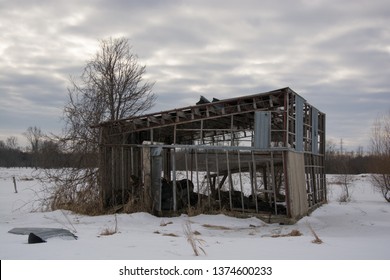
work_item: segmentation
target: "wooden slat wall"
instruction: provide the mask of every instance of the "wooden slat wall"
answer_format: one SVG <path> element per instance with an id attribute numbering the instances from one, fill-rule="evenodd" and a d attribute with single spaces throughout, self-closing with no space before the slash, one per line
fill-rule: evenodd
<path id="1" fill-rule="evenodd" d="M 287 161 L 287 168 L 289 187 L 288 185 L 289 191 L 290 212 L 291 218 L 298 218 L 307 214 L 309 209 L 308 204 L 306 186 L 305 178 L 304 157 L 304 153 L 288 152 Z"/>

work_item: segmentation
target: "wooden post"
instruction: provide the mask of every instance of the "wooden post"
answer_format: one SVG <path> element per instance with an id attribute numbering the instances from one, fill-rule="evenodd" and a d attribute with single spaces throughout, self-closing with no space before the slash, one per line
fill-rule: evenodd
<path id="1" fill-rule="evenodd" d="M 108 206 L 116 206 L 117 201 L 115 192 L 116 190 L 116 184 L 115 165 L 115 153 L 116 151 L 115 146 L 112 146 L 111 149 L 111 187 L 111 205 Z"/>
<path id="2" fill-rule="evenodd" d="M 15 176 L 13 176 L 13 181 L 15 193 L 18 193 L 17 188 Z"/>
<path id="3" fill-rule="evenodd" d="M 209 207 L 211 204 L 211 199 L 210 195 L 211 197 L 210 184 L 210 175 L 211 177 L 208 164 L 208 152 L 206 149 L 206 174 L 207 178 L 206 183 L 207 188 L 207 192 Z"/>
<path id="4" fill-rule="evenodd" d="M 197 186 L 198 200 L 198 207 L 200 207 L 201 200 L 200 197 L 200 191 L 199 178 L 198 161 L 198 151 L 199 150 L 195 149 L 195 165 L 196 171 L 195 169 L 196 173 Z"/>
<path id="5" fill-rule="evenodd" d="M 219 165 L 218 154 L 217 150 L 215 151 L 216 155 L 216 170 L 217 182 L 216 186 L 217 185 L 218 196 L 219 206 L 220 210 L 222 210 L 222 204 L 221 199 L 220 188 L 219 171 Z"/>
<path id="6" fill-rule="evenodd" d="M 124 147 L 122 145 L 121 150 L 121 187 L 122 193 L 121 191 L 122 199 L 122 205 L 126 204 L 125 197 L 125 163 L 124 151 Z"/>
<path id="7" fill-rule="evenodd" d="M 289 171 L 288 164 L 288 152 L 284 152 L 282 153 L 283 161 L 283 168 L 285 187 L 285 191 L 286 197 L 285 199 L 286 203 L 287 217 L 291 218 L 291 203 L 290 196 L 291 198 L 290 189 L 289 175 L 288 172 Z"/>
<path id="8" fill-rule="evenodd" d="M 143 152 L 143 162 L 142 164 L 144 184 L 144 205 L 146 209 L 152 213 L 153 211 L 152 189 L 151 159 L 151 153 L 150 148 L 149 146 L 145 146 L 142 148 Z"/>
<path id="9" fill-rule="evenodd" d="M 172 169 L 172 173 L 173 191 L 173 209 L 176 213 L 177 209 L 177 198 L 176 196 L 177 192 L 176 187 L 177 189 L 176 180 L 176 148 L 174 148 L 171 150 L 172 156 L 171 154 Z"/>
<path id="10" fill-rule="evenodd" d="M 203 118 L 201 121 L 201 129 L 200 134 L 201 142 L 202 146 L 204 144 L 203 131 L 203 127 L 204 123 L 203 122 Z"/>
<path id="11" fill-rule="evenodd" d="M 270 164 L 272 180 L 273 195 L 274 205 L 275 215 L 279 214 L 278 213 L 277 210 L 277 201 L 276 184 L 275 179 L 274 162 L 274 156 L 272 151 L 271 153 L 271 160 Z"/>
<path id="12" fill-rule="evenodd" d="M 269 200 L 268 189 L 268 172 L 269 174 L 268 169 L 269 169 L 268 167 L 268 163 L 266 163 L 266 165 L 262 168 L 264 189 L 265 190 L 264 197 L 265 201 L 268 201 Z"/>
<path id="13" fill-rule="evenodd" d="M 191 207 L 190 202 L 190 197 L 189 184 L 188 163 L 188 149 L 186 149 L 185 152 L 185 162 L 186 174 L 186 178 L 187 192 L 188 206 L 187 204 L 189 211 Z"/>
<path id="14" fill-rule="evenodd" d="M 254 174 L 253 174 L 251 162 L 248 162 L 248 169 L 250 176 L 251 193 L 253 202 L 258 199 L 257 198 L 257 197 L 254 190 Z"/>
<path id="15" fill-rule="evenodd" d="M 234 117 L 235 116 L 231 115 L 231 119 L 230 130 L 230 139 L 231 137 L 230 141 L 231 139 L 230 144 L 232 146 L 234 146 L 234 135 L 233 131 L 234 125 Z"/>
<path id="16" fill-rule="evenodd" d="M 241 172 L 242 172 L 241 168 L 240 151 L 239 149 L 238 152 L 238 157 L 239 173 L 239 177 L 240 185 L 241 195 L 242 211 L 243 213 L 244 211 L 244 198 L 243 187 L 242 176 Z"/>
<path id="17" fill-rule="evenodd" d="M 232 196 L 233 185 L 231 172 L 230 167 L 229 156 L 229 152 L 230 151 L 226 150 L 227 169 L 228 173 L 229 191 L 229 198 L 230 210 L 232 210 L 233 209 Z"/>
<path id="18" fill-rule="evenodd" d="M 255 198 L 256 213 L 260 212 L 259 211 L 258 207 L 257 190 L 257 174 L 256 165 L 255 156 L 253 151 L 251 151 L 252 161 L 253 166 L 253 170 L 252 171 L 254 175 L 253 178 L 254 188 L 255 194 L 256 200 Z"/>

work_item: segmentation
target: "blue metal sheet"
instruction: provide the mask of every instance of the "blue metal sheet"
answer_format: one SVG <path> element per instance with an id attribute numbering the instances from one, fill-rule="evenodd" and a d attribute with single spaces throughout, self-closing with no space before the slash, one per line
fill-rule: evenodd
<path id="1" fill-rule="evenodd" d="M 255 114 L 254 135 L 254 148 L 262 149 L 266 149 L 270 147 L 270 139 L 271 117 L 271 113 L 267 111 L 256 111 Z"/>
<path id="2" fill-rule="evenodd" d="M 33 233 L 38 236 L 42 239 L 46 241 L 48 238 L 57 237 L 73 239 L 77 239 L 77 236 L 76 236 L 68 230 L 67 229 L 57 228 L 45 228 L 31 227 L 28 227 L 24 228 L 14 228 L 8 231 L 10 233 L 24 235 L 28 235 L 31 233 Z"/>
<path id="3" fill-rule="evenodd" d="M 305 100 L 300 96 L 296 94 L 295 99 L 295 127 L 295 150 L 299 152 L 303 152 L 303 108 Z"/>

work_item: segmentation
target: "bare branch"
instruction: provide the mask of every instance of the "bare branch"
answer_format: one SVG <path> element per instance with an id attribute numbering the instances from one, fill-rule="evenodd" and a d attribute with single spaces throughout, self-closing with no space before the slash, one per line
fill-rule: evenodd
<path id="1" fill-rule="evenodd" d="M 87 201 L 96 208 L 99 203 L 99 196 L 97 158 L 99 141 L 99 130 L 90 127 L 104 121 L 115 120 L 140 114 L 151 108 L 156 100 L 152 90 L 154 84 L 143 80 L 146 67 L 138 64 L 138 57 L 131 52 L 131 47 L 126 38 L 111 38 L 100 41 L 100 47 L 96 53 L 87 63 L 79 78 L 70 78 L 70 86 L 68 90 L 68 102 L 64 108 L 64 119 L 66 123 L 62 137 L 58 142 L 65 153 L 75 154 L 79 156 L 79 168 L 69 168 L 60 172 L 51 171 L 43 177 L 56 182 L 57 188 L 53 196 L 52 208 L 64 207 L 70 210 L 77 210 L 77 206 Z"/>
<path id="2" fill-rule="evenodd" d="M 373 170 L 374 174 L 371 176 L 373 185 L 381 192 L 386 201 L 390 202 L 390 110 L 388 113 L 381 116 L 376 119 L 372 128 L 371 147 L 371 152 L 374 159 L 372 165 Z"/>

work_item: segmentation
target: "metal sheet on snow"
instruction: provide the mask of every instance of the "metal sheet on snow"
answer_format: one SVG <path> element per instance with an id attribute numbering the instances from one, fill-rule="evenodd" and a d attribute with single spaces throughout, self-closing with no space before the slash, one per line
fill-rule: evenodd
<path id="1" fill-rule="evenodd" d="M 66 229 L 58 228 L 46 228 L 30 227 L 27 227 L 23 228 L 14 228 L 8 231 L 10 233 L 24 235 L 28 235 L 31 233 L 33 233 L 38 236 L 44 240 L 46 240 L 53 237 L 57 237 L 73 239 L 77 239 L 77 236 L 73 234 L 73 233 Z"/>

